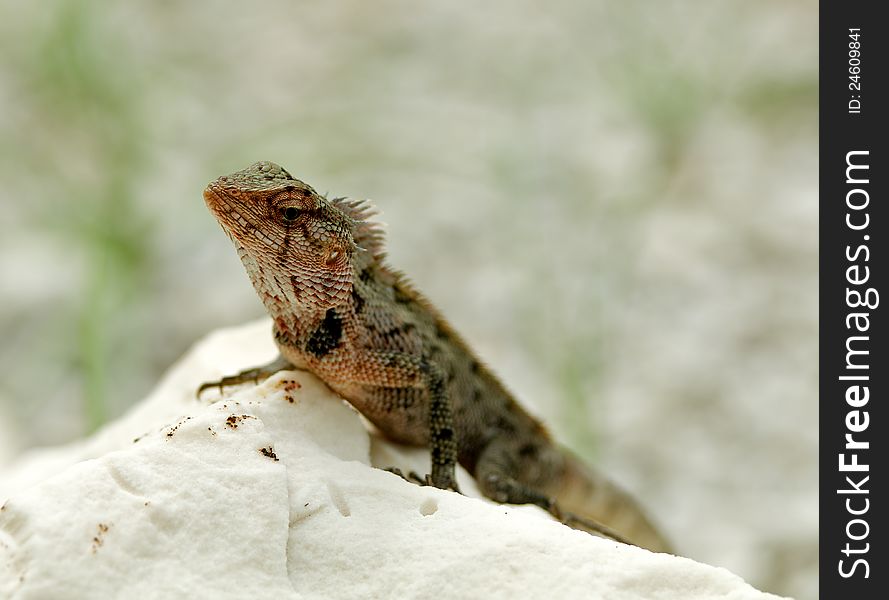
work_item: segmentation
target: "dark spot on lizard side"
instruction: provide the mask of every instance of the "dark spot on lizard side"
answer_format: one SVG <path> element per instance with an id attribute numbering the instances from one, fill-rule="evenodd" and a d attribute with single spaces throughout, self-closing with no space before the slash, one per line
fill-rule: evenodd
<path id="1" fill-rule="evenodd" d="M 342 338 L 342 323 L 334 308 L 327 309 L 327 311 L 324 318 L 318 328 L 311 336 L 306 344 L 306 351 L 319 358 L 325 356 L 335 349 L 340 343 Z"/>
<path id="2" fill-rule="evenodd" d="M 359 274 L 359 280 L 364 283 L 368 283 L 372 278 L 372 272 L 370 268 L 371 267 L 367 267 L 362 270 Z"/>
<path id="3" fill-rule="evenodd" d="M 495 425 L 496 430 L 504 433 L 513 434 L 517 431 L 516 424 L 512 418 L 507 418 L 508 413 L 505 415 L 500 415 L 497 417 L 496 426 Z"/>
<path id="4" fill-rule="evenodd" d="M 526 458 L 529 457 L 538 455 L 538 448 L 535 444 L 525 443 L 519 450 L 519 455 Z"/>

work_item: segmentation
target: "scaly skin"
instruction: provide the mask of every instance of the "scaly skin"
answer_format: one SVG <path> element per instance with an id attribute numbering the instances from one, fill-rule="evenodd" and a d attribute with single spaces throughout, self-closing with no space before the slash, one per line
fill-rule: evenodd
<path id="1" fill-rule="evenodd" d="M 383 233 L 367 219 L 375 212 L 367 202 L 325 198 L 275 164 L 264 161 L 211 183 L 203 194 L 208 207 L 234 243 L 255 288 L 274 321 L 274 335 L 281 357 L 270 365 L 202 386 L 226 385 L 266 376 L 277 370 L 293 367 L 310 371 L 346 399 L 393 441 L 431 448 L 431 473 L 425 481 L 439 488 L 456 490 L 455 463 L 460 462 L 475 478 L 484 494 L 499 502 L 537 504 L 568 525 L 659 551 L 669 547 L 631 498 L 555 445 L 541 424 L 523 410 L 494 375 L 478 359 L 434 307 L 399 274 L 384 264 Z"/>

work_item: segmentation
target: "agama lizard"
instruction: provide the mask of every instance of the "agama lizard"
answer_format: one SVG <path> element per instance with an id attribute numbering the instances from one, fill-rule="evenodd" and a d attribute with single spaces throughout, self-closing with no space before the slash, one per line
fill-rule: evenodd
<path id="1" fill-rule="evenodd" d="M 474 476 L 484 495 L 498 502 L 539 505 L 565 524 L 658 551 L 670 548 L 631 497 L 554 444 L 543 425 L 523 410 L 492 372 L 481 362 L 435 308 L 401 274 L 385 265 L 383 231 L 369 219 L 375 212 L 370 203 L 342 198 L 328 199 L 272 162 L 258 162 L 246 169 L 213 181 L 203 193 L 206 204 L 233 242 L 257 292 L 273 320 L 273 333 L 280 355 L 274 363 L 203 385 L 200 390 L 264 378 L 279 370 L 294 368 L 310 371 L 348 401 L 393 441 L 431 448 L 431 471 L 423 483 L 457 491 L 454 465 L 458 462 Z"/>

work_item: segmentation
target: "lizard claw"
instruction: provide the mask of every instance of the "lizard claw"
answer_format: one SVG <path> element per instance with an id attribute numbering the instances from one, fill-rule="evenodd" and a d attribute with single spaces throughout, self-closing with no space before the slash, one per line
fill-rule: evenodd
<path id="1" fill-rule="evenodd" d="M 425 478 L 421 477 L 414 471 L 410 471 L 406 476 L 401 469 L 396 467 L 389 467 L 382 470 L 395 474 L 407 482 L 422 486 L 431 485 L 428 480 L 428 476 Z"/>
<path id="2" fill-rule="evenodd" d="M 441 489 L 453 491 L 457 493 L 461 493 L 455 479 L 450 481 L 444 486 L 435 484 L 432 479 L 431 475 L 420 476 L 416 471 L 410 471 L 406 476 L 402 470 L 396 467 L 389 467 L 382 470 L 395 474 L 406 481 L 421 486 L 435 487 Z"/>

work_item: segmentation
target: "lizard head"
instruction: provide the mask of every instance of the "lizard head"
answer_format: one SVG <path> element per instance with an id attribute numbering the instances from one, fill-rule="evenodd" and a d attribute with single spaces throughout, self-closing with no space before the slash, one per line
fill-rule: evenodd
<path id="1" fill-rule="evenodd" d="M 352 237 L 353 220 L 308 185 L 294 178 L 280 166 L 270 162 L 258 162 L 244 170 L 219 178 L 208 185 L 204 192 L 205 202 L 222 227 L 235 244 L 257 292 L 273 315 L 288 310 L 324 310 L 342 303 L 348 298 L 352 287 L 351 257 L 358 248 Z"/>

